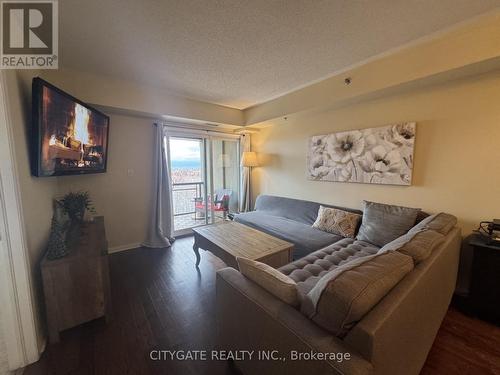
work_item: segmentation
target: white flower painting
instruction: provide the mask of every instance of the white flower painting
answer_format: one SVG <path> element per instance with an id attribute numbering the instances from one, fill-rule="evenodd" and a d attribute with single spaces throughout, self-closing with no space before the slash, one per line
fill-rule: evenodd
<path id="1" fill-rule="evenodd" d="M 413 156 L 416 126 L 415 122 L 409 122 L 375 128 L 342 132 L 325 135 L 311 136 L 308 151 L 308 178 L 314 180 L 348 182 L 403 185 L 411 185 L 413 162 Z"/>

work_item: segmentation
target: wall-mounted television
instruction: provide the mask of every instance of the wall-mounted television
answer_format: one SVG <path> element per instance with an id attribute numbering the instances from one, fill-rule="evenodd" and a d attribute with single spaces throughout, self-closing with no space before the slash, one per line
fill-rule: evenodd
<path id="1" fill-rule="evenodd" d="M 109 124 L 109 117 L 97 110 L 50 84 L 39 77 L 33 79 L 32 86 L 33 114 L 31 155 L 32 175 L 42 177 L 81 174 L 100 173 L 106 172 L 108 148 Z"/>

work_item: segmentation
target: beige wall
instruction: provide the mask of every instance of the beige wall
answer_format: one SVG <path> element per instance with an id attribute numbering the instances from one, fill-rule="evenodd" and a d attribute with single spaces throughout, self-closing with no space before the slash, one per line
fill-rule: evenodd
<path id="1" fill-rule="evenodd" d="M 9 94 L 9 103 L 14 140 L 14 147 L 20 185 L 28 245 L 32 261 L 36 262 L 39 254 L 45 247 L 52 214 L 52 199 L 57 189 L 57 179 L 32 177 L 30 171 L 29 138 L 28 129 L 31 125 L 31 96 L 30 77 L 26 74 L 21 81 L 13 74 L 9 74 L 7 79 Z"/>
<path id="2" fill-rule="evenodd" d="M 500 176 L 497 171 L 500 160 L 500 71 L 489 74 L 421 89 L 397 96 L 383 98 L 338 109 L 321 111 L 289 117 L 288 120 L 264 129 L 252 138 L 253 149 L 260 153 L 262 166 L 253 170 L 254 192 L 287 196 L 352 207 L 361 207 L 362 199 L 420 207 L 429 212 L 446 211 L 457 215 L 466 235 L 482 221 L 500 216 Z M 306 179 L 306 144 L 309 136 L 345 130 L 373 127 L 408 120 L 417 121 L 417 130 L 413 186 L 405 187 L 310 181 Z"/>
<path id="3" fill-rule="evenodd" d="M 30 257 L 29 261 L 32 270 L 31 277 L 33 283 L 34 299 L 39 302 L 42 296 L 41 283 L 39 278 L 38 265 L 46 245 L 51 224 L 52 210 L 52 200 L 57 191 L 57 180 L 52 178 L 36 178 L 31 176 L 30 171 L 27 127 L 31 125 L 31 91 L 30 86 L 31 74 L 27 72 L 21 78 L 13 71 L 7 71 L 6 76 L 6 81 L 11 128 L 13 132 L 15 157 L 21 195 L 27 245 Z M 37 310 L 36 323 L 38 340 L 40 348 L 44 336 L 42 304 L 34 302 Z"/>
<path id="4" fill-rule="evenodd" d="M 153 129 L 151 120 L 115 115 L 111 115 L 110 123 L 109 152 L 107 173 L 91 175 L 59 177 L 59 196 L 71 190 L 76 191 L 89 191 L 98 214 L 104 216 L 109 245 L 111 250 L 139 244 L 145 240 L 151 202 L 152 176 L 153 169 L 152 161 Z"/>

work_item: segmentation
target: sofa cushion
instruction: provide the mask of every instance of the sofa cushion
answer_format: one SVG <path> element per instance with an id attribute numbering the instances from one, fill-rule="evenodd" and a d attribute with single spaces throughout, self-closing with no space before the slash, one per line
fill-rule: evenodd
<path id="1" fill-rule="evenodd" d="M 404 235 L 394 240 L 383 247 L 379 252 L 394 250 L 410 256 L 413 258 L 415 265 L 426 259 L 439 244 L 444 241 L 445 237 L 456 224 L 457 220 L 455 216 L 445 213 L 439 213 L 427 217 L 412 228 Z"/>
<path id="2" fill-rule="evenodd" d="M 297 306 L 299 303 L 297 291 L 297 286 L 294 280 L 268 265 L 264 263 L 241 257 L 236 258 L 241 273 L 284 302 L 293 306 Z"/>
<path id="3" fill-rule="evenodd" d="M 414 263 L 417 264 L 429 257 L 432 252 L 438 245 L 444 241 L 445 236 L 433 230 L 427 230 L 420 232 L 416 233 L 414 237 L 396 251 L 400 252 L 413 258 Z"/>
<path id="4" fill-rule="evenodd" d="M 414 232 L 422 230 L 427 229 L 433 230 L 445 236 L 450 232 L 452 228 L 456 226 L 457 222 L 457 218 L 453 215 L 446 213 L 442 212 L 437 214 L 431 215 L 424 219 L 412 228 L 409 232 Z"/>
<path id="5" fill-rule="evenodd" d="M 336 336 L 343 337 L 366 314 L 408 273 L 412 270 L 414 265 L 412 258 L 398 252 L 389 251 L 357 259 L 336 268 L 321 278 L 305 297 L 301 305 L 301 311 L 316 323 Z"/>
<path id="6" fill-rule="evenodd" d="M 368 242 L 380 247 L 385 245 L 406 233 L 415 225 L 416 219 L 420 209 L 364 201 L 364 208 L 362 222 L 357 238 L 360 240 Z"/>
<path id="7" fill-rule="evenodd" d="M 349 238 L 345 238 L 333 244 L 316 251 L 306 256 L 278 269 L 286 275 L 287 275 L 296 282 L 300 298 L 307 294 L 316 284 L 322 277 L 332 270 L 355 259 L 372 255 L 378 252 L 379 248 L 365 242 L 356 240 Z"/>
<path id="8" fill-rule="evenodd" d="M 440 243 L 444 241 L 445 236 L 433 230 L 428 229 L 424 226 L 419 228 L 413 229 L 404 235 L 398 238 L 381 248 L 379 252 L 390 251 L 398 251 L 413 258 L 415 265 L 421 262 L 430 256 L 432 252 Z"/>
<path id="9" fill-rule="evenodd" d="M 313 224 L 313 227 L 323 231 L 347 237 L 354 238 L 357 230 L 361 215 L 338 209 L 326 207 L 321 205 L 318 212 L 318 216 L 316 220 Z"/>
<path id="10" fill-rule="evenodd" d="M 235 215 L 234 220 L 259 230 L 292 243 L 294 244 L 294 249 L 293 258 L 297 259 L 307 255 L 314 251 L 336 242 L 342 238 L 341 236 L 321 231 L 313 227 L 309 224 L 305 224 L 300 222 L 285 218 L 271 215 L 257 211 Z"/>

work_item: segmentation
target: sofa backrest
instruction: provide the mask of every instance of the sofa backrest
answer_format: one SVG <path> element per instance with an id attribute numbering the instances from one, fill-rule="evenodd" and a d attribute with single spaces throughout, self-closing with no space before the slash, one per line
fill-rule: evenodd
<path id="1" fill-rule="evenodd" d="M 344 210 L 355 213 L 362 214 L 360 210 L 342 207 L 325 204 L 309 201 L 269 195 L 259 195 L 255 203 L 255 210 L 275 216 L 283 217 L 309 225 L 313 224 L 317 218 L 320 205 Z"/>

